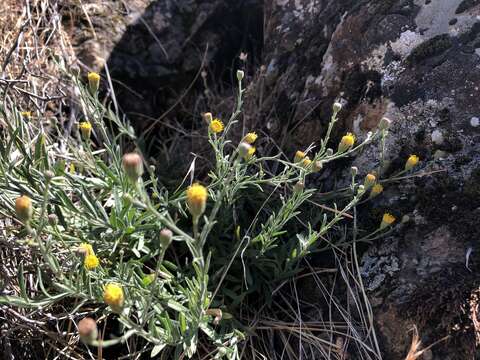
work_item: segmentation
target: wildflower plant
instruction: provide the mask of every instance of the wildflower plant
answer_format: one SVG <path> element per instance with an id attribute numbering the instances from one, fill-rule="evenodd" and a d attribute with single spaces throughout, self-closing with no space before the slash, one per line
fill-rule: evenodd
<path id="1" fill-rule="evenodd" d="M 105 347 L 126 342 L 133 338 L 144 340 L 153 356 L 163 352 L 173 358 L 192 357 L 199 352 L 199 343 L 203 342 L 213 358 L 240 359 L 239 346 L 247 335 L 240 316 L 253 295 L 262 303 L 269 300 L 275 284 L 299 272 L 303 258 L 329 244 L 324 241 L 359 203 L 383 191 L 375 174 L 359 180 L 353 172 L 347 200 L 333 207 L 319 206 L 315 219 L 303 218 L 302 211 L 313 203 L 312 199 L 317 190 L 307 185 L 309 176 L 330 163 L 353 154 L 384 135 L 384 128 L 371 133 L 362 141 L 349 133 L 342 137 L 336 152 L 330 148 L 332 130 L 342 106 L 336 102 L 325 137 L 315 146 L 298 152 L 289 159 L 281 155 L 260 155 L 254 146 L 259 137 L 254 129 L 235 142 L 232 135 L 242 111 L 244 73 L 238 72 L 238 98 L 232 114 L 225 124 L 206 112 L 204 134 L 208 139 L 215 162 L 206 179 L 194 179 L 190 185 L 179 182 L 177 191 L 168 191 L 145 161 L 132 126 L 98 99 L 100 76 L 89 73 L 87 87 L 74 77 L 70 78 L 80 93 L 80 105 L 89 121 L 80 123 L 81 140 L 54 125 L 50 130 L 22 120 L 22 115 L 8 99 L 0 112 L 9 134 L 0 144 L 0 192 L 2 212 L 19 220 L 18 241 L 30 245 L 41 265 L 34 275 L 41 289 L 35 293 L 27 292 L 24 269 L 18 271 L 19 294 L 0 295 L 0 304 L 29 308 L 44 309 L 62 303 L 74 315 L 84 309 L 96 309 L 92 314 L 114 315 L 121 326 L 122 335 L 117 338 L 103 333 L 103 341 L 98 340 L 95 320 L 84 320 L 80 337 L 91 346 Z M 379 231 L 391 226 L 396 218 L 386 213 Z"/>

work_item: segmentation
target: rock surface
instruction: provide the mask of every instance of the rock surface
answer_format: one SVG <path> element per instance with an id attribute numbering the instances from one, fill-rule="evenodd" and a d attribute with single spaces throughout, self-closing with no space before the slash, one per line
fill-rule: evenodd
<path id="1" fill-rule="evenodd" d="M 432 348 L 428 355 L 432 359 L 471 359 L 475 357 L 475 329 L 468 317 L 478 315 L 470 310 L 469 300 L 479 288 L 480 226 L 480 101 L 480 2 L 470 0 L 272 0 L 261 6 L 259 1 L 130 1 L 128 12 L 115 2 L 91 2 L 90 18 L 102 40 L 76 33 L 72 35 L 81 59 L 91 66 L 98 67 L 106 61 L 115 78 L 127 86 L 118 89 L 121 103 L 130 114 L 139 113 L 166 121 L 182 121 L 184 128 L 195 127 L 188 122 L 200 117 L 184 109 L 194 109 L 198 113 L 214 103 L 211 90 L 206 85 L 210 76 L 217 80 L 217 88 L 229 95 L 228 72 L 239 65 L 238 56 L 242 51 L 250 54 L 250 63 L 245 63 L 250 84 L 245 120 L 252 124 L 264 124 L 261 130 L 286 145 L 287 154 L 318 140 L 326 128 L 333 101 L 340 100 L 345 104 L 339 131 L 350 130 L 362 139 L 385 115 L 393 121 L 385 149 L 385 177 L 400 172 L 409 153 L 419 154 L 421 161 L 420 172 L 428 174 L 388 183 L 384 191 L 366 211 L 374 219 L 387 208 L 405 222 L 386 239 L 370 248 L 363 256 L 363 272 L 367 289 L 374 300 L 374 310 L 386 359 L 402 359 L 409 347 L 411 325 L 417 325 L 424 345 L 448 338 Z M 378 144 L 351 160 L 364 173 L 378 166 L 380 148 Z M 265 38 L 260 60 L 258 40 Z M 259 26 L 261 15 L 264 19 L 263 27 Z M 259 61 L 263 66 L 250 66 Z M 203 69 L 207 76 L 198 76 Z M 105 26 L 104 18 L 112 21 Z"/>

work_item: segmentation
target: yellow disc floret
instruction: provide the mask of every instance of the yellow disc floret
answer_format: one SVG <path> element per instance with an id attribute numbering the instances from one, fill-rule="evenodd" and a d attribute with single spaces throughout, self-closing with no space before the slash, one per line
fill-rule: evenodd
<path id="1" fill-rule="evenodd" d="M 83 138 L 85 139 L 89 139 L 91 135 L 92 129 L 92 124 L 88 121 L 84 121 L 79 124 L 79 128 Z"/>
<path id="2" fill-rule="evenodd" d="M 380 184 L 375 184 L 372 188 L 370 193 L 370 197 L 374 197 L 379 195 L 382 191 L 383 193 L 383 186 Z"/>
<path id="3" fill-rule="evenodd" d="M 405 170 L 408 171 L 415 167 L 418 163 L 419 161 L 419 157 L 416 155 L 410 155 L 406 162 L 405 166 Z"/>
<path id="4" fill-rule="evenodd" d="M 211 131 L 214 133 L 219 133 L 223 131 L 224 127 L 224 125 L 222 121 L 218 119 L 215 119 L 210 122 L 209 127 L 210 131 Z"/>
<path id="5" fill-rule="evenodd" d="M 347 133 L 347 134 L 343 136 L 338 146 L 338 152 L 343 152 L 348 150 L 353 146 L 355 142 L 355 138 L 354 134 L 350 133 Z"/>
<path id="6" fill-rule="evenodd" d="M 122 288 L 119 284 L 113 283 L 109 283 L 104 287 L 103 298 L 105 303 L 111 307 L 113 311 L 117 312 L 121 312 L 124 302 L 124 294 Z"/>
<path id="7" fill-rule="evenodd" d="M 84 260 L 84 266 L 86 270 L 92 270 L 99 266 L 99 260 L 96 255 L 92 254 L 90 254 L 86 256 Z"/>
<path id="8" fill-rule="evenodd" d="M 21 196 L 15 200 L 15 208 L 17 217 L 22 221 L 25 222 L 29 221 L 31 219 L 33 212 L 32 204 L 31 200 L 28 196 L 24 195 Z"/>
<path id="9" fill-rule="evenodd" d="M 187 202 L 188 208 L 193 217 L 197 217 L 201 215 L 205 210 L 208 193 L 207 189 L 203 186 L 197 183 L 191 185 L 187 190 Z"/>
<path id="10" fill-rule="evenodd" d="M 242 141 L 247 143 L 249 144 L 253 144 L 256 140 L 258 137 L 258 136 L 255 132 L 251 132 L 246 134 Z"/>
<path id="11" fill-rule="evenodd" d="M 383 229 L 391 225 L 395 222 L 396 218 L 392 215 L 388 213 L 385 213 L 383 216 L 382 221 L 380 227 L 382 229 Z"/>

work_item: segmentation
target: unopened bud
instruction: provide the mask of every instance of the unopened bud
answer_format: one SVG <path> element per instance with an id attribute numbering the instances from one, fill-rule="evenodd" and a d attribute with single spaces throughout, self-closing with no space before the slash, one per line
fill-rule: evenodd
<path id="1" fill-rule="evenodd" d="M 122 161 L 123 167 L 127 175 L 131 180 L 132 182 L 137 183 L 138 179 L 143 173 L 143 163 L 142 159 L 140 155 L 136 153 L 128 153 L 123 156 Z"/>
<path id="2" fill-rule="evenodd" d="M 383 118 L 382 118 L 378 126 L 380 130 L 385 130 L 389 129 L 389 128 L 391 124 L 391 120 L 385 117 Z"/>
<path id="3" fill-rule="evenodd" d="M 244 71 L 241 70 L 237 70 L 237 71 L 236 75 L 239 82 L 243 80 L 244 76 Z"/>
<path id="4" fill-rule="evenodd" d="M 356 166 L 352 166 L 351 169 L 351 173 L 354 178 L 358 173 L 358 168 Z"/>
<path id="5" fill-rule="evenodd" d="M 88 78 L 89 88 L 93 95 L 94 94 L 98 92 L 100 80 L 100 76 L 98 73 L 94 72 L 90 72 L 89 74 L 88 72 Z"/>
<path id="6" fill-rule="evenodd" d="M 333 149 L 331 148 L 327 148 L 326 153 L 327 156 L 332 156 L 333 154 Z"/>
<path id="7" fill-rule="evenodd" d="M 364 181 L 364 185 L 366 189 L 368 189 L 373 186 L 376 182 L 376 176 L 373 174 L 369 174 L 371 173 L 367 174 Z"/>
<path id="8" fill-rule="evenodd" d="M 322 170 L 323 166 L 323 162 L 319 160 L 316 160 L 314 164 L 313 169 L 316 172 L 320 172 L 318 171 Z"/>
<path id="9" fill-rule="evenodd" d="M 210 112 L 206 112 L 208 113 L 204 113 L 203 116 L 204 120 L 208 126 L 212 121 L 213 119 L 212 113 Z"/>
<path id="10" fill-rule="evenodd" d="M 221 320 L 223 316 L 222 310 L 218 308 L 214 309 L 207 309 L 205 313 L 207 314 L 205 315 L 213 316 L 214 318 L 214 322 L 213 320 L 214 325 L 218 325 L 218 324 Z"/>
<path id="11" fill-rule="evenodd" d="M 15 200 L 15 208 L 17 217 L 23 222 L 27 222 L 32 219 L 31 218 L 33 214 L 33 209 L 31 200 L 28 196 L 24 195 L 23 195 Z"/>
<path id="12" fill-rule="evenodd" d="M 89 344 L 97 339 L 98 335 L 98 331 L 96 322 L 93 318 L 86 317 L 81 320 L 78 324 L 78 328 L 79 334 L 81 341 L 85 343 L 85 344 Z"/>
<path id="13" fill-rule="evenodd" d="M 160 240 L 161 246 L 165 249 L 169 246 L 172 240 L 173 234 L 171 230 L 165 228 L 160 231 Z"/>
<path id="14" fill-rule="evenodd" d="M 247 157 L 252 147 L 251 145 L 245 142 L 241 142 L 238 147 L 239 155 L 243 158 Z"/>
<path id="15" fill-rule="evenodd" d="M 356 193 L 360 194 L 363 194 L 365 192 L 365 188 L 364 185 L 359 185 L 358 188 L 358 192 Z"/>
<path id="16" fill-rule="evenodd" d="M 299 193 L 297 192 L 301 192 L 303 191 L 305 187 L 304 182 L 300 181 L 298 181 L 294 186 L 293 191 Z"/>
<path id="17" fill-rule="evenodd" d="M 55 175 L 53 171 L 49 170 L 46 170 L 44 174 L 46 180 L 48 181 L 52 179 Z"/>
<path id="18" fill-rule="evenodd" d="M 56 214 L 49 214 L 48 217 L 48 221 L 49 225 L 53 226 L 57 225 L 58 221 L 58 218 Z"/>
<path id="19" fill-rule="evenodd" d="M 334 113 L 337 113 L 342 110 L 342 104 L 339 102 L 335 102 L 333 105 L 333 109 Z"/>

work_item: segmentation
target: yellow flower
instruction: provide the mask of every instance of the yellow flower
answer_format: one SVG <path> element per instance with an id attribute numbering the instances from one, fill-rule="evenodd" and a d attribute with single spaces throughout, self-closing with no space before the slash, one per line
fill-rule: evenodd
<path id="1" fill-rule="evenodd" d="M 74 163 L 71 163 L 69 167 L 69 170 L 70 174 L 74 174 L 76 170 Z"/>
<path id="2" fill-rule="evenodd" d="M 84 262 L 84 266 L 86 270 L 92 270 L 99 266 L 99 260 L 95 254 L 89 254 L 85 257 Z"/>
<path id="3" fill-rule="evenodd" d="M 382 221 L 380 227 L 380 229 L 383 229 L 391 225 L 395 222 L 396 218 L 392 215 L 388 213 L 385 213 L 383 216 Z"/>
<path id="4" fill-rule="evenodd" d="M 187 202 L 188 208 L 193 217 L 197 217 L 201 215 L 205 211 L 207 198 L 208 197 L 208 193 L 207 189 L 203 186 L 197 183 L 191 185 L 187 190 Z"/>
<path id="5" fill-rule="evenodd" d="M 301 161 L 305 158 L 306 154 L 305 153 L 301 151 L 298 151 L 295 153 L 294 162 L 297 163 Z"/>
<path id="6" fill-rule="evenodd" d="M 88 121 L 84 121 L 79 124 L 79 128 L 83 138 L 86 140 L 90 138 L 92 130 L 92 126 L 90 122 Z"/>
<path id="7" fill-rule="evenodd" d="M 364 181 L 364 185 L 365 189 L 368 189 L 374 185 L 376 181 L 376 176 L 374 174 L 368 173 L 370 174 L 367 174 Z"/>
<path id="8" fill-rule="evenodd" d="M 135 153 L 128 153 L 123 155 L 122 160 L 122 164 L 125 171 L 127 175 L 131 180 L 132 182 L 137 183 L 138 179 L 143 173 L 143 162 L 142 158 L 139 154 Z"/>
<path id="9" fill-rule="evenodd" d="M 253 144 L 256 140 L 258 137 L 258 135 L 254 132 L 249 132 L 251 133 L 247 133 L 243 139 L 242 142 L 245 142 L 249 144 Z"/>
<path id="10" fill-rule="evenodd" d="M 224 127 L 224 125 L 222 121 L 218 119 L 215 119 L 210 122 L 209 127 L 210 131 L 211 131 L 214 133 L 219 133 L 223 131 Z"/>
<path id="11" fill-rule="evenodd" d="M 338 146 L 338 152 L 344 152 L 348 150 L 354 145 L 355 141 L 355 136 L 351 133 L 347 133 L 347 134 L 343 136 Z"/>
<path id="12" fill-rule="evenodd" d="M 94 72 L 89 72 L 88 75 L 88 79 L 89 87 L 92 93 L 96 93 L 98 91 L 99 87 L 100 80 L 100 76 L 98 73 Z"/>
<path id="13" fill-rule="evenodd" d="M 122 288 L 119 284 L 113 283 L 109 283 L 104 287 L 103 298 L 105 303 L 111 307 L 114 312 L 120 313 L 123 307 L 124 301 L 124 294 Z"/>
<path id="14" fill-rule="evenodd" d="M 30 198 L 26 195 L 22 195 L 15 200 L 15 208 L 17 216 L 20 220 L 24 222 L 28 222 L 31 218 L 33 213 L 32 203 Z"/>
<path id="15" fill-rule="evenodd" d="M 81 254 L 85 256 L 91 255 L 95 255 L 92 245 L 91 245 L 87 243 L 81 243 L 79 246 L 77 251 Z"/>
<path id="16" fill-rule="evenodd" d="M 306 168 L 307 168 L 311 165 L 312 161 L 307 155 L 302 161 L 302 165 Z"/>
<path id="17" fill-rule="evenodd" d="M 256 148 L 252 146 L 248 149 L 247 155 L 246 153 L 245 158 L 246 162 L 247 161 L 251 159 L 255 153 L 256 152 Z"/>
<path id="18" fill-rule="evenodd" d="M 406 162 L 405 166 L 405 170 L 408 171 L 415 167 L 418 163 L 419 161 L 419 157 L 416 155 L 410 155 Z"/>
<path id="19" fill-rule="evenodd" d="M 379 195 L 383 190 L 383 186 L 382 185 L 377 183 L 372 188 L 370 193 L 370 197 L 372 198 Z"/>
<path id="20" fill-rule="evenodd" d="M 30 111 L 24 111 L 20 113 L 21 116 L 28 119 L 31 118 L 32 114 L 32 112 Z"/>

